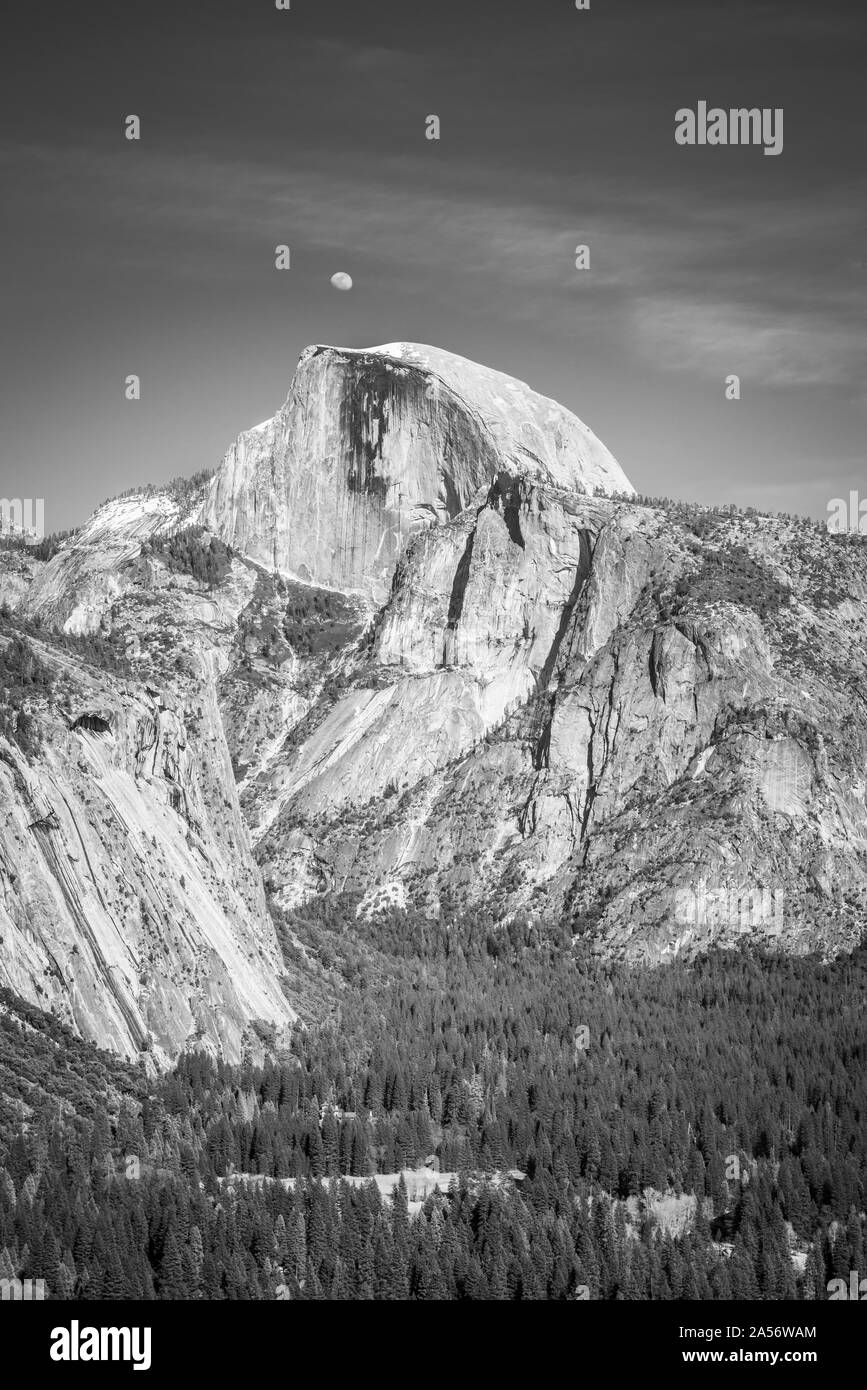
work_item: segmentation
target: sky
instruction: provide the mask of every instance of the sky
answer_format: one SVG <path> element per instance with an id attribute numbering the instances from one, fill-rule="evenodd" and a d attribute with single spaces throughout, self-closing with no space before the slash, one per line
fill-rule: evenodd
<path id="1" fill-rule="evenodd" d="M 433 344 L 512 374 L 572 409 L 606 442 L 639 492 L 826 516 L 829 499 L 867 488 L 867 281 L 864 78 L 867 67 L 867 7 L 848 0 L 595 0 L 582 12 L 569 0 L 300 0 L 281 11 L 269 0 L 150 0 L 145 6 L 86 0 L 72 6 L 6 0 L 0 97 L 0 338 L 0 497 L 44 497 L 47 530 L 79 525 L 106 496 L 215 466 L 238 433 L 272 415 L 285 400 L 298 355 L 309 342 L 358 347 L 404 340 Z M 680 146 L 675 141 L 675 112 L 698 106 L 783 108 L 784 150 L 775 157 L 754 146 Z M 275 247 L 291 246 L 291 269 L 275 269 Z M 140 376 L 141 400 L 125 400 L 125 378 Z M 124 138 L 127 115 L 140 116 L 141 140 Z M 351 293 L 331 288 L 335 271 L 353 276 Z M 740 376 L 740 400 L 725 399 L 728 375 Z M 426 118 L 439 116 L 441 139 L 426 140 Z M 576 270 L 576 246 L 588 245 L 590 269 Z"/>

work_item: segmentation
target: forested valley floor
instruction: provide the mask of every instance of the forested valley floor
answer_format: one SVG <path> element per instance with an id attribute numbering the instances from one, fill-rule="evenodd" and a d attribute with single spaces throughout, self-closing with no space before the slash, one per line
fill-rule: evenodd
<path id="1" fill-rule="evenodd" d="M 731 952 L 649 969 L 601 963 L 583 943 L 518 922 L 509 926 L 449 913 L 437 924 L 401 911 L 369 922 L 356 920 L 352 901 L 324 901 L 277 921 L 288 969 L 287 988 L 308 1022 L 277 1061 L 231 1068 L 194 1053 L 157 1081 L 82 1042 L 50 1016 L 0 991 L 0 1278 L 43 1278 L 50 1298 L 243 1299 L 825 1299 L 829 1280 L 864 1272 L 867 1085 L 865 1015 L 867 948 L 832 963 Z M 451 1175 L 439 1190 L 415 1202 L 407 1180 L 376 1184 L 373 1176 L 425 1168 Z"/>

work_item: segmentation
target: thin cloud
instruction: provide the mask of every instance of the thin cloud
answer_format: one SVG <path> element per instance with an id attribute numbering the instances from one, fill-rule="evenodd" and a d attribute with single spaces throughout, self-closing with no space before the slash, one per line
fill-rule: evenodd
<path id="1" fill-rule="evenodd" d="M 23 202 L 102 211 L 104 236 L 112 238 L 113 262 L 194 281 L 236 277 L 282 242 L 291 244 L 295 266 L 303 268 L 305 256 L 351 253 L 381 285 L 390 284 L 408 296 L 423 292 L 431 276 L 459 287 L 462 298 L 483 308 L 493 294 L 518 326 L 543 316 L 552 333 L 573 331 L 577 309 L 584 330 L 598 332 L 654 367 L 681 373 L 734 372 L 776 387 L 853 385 L 863 379 L 865 362 L 863 324 L 867 286 L 846 252 L 858 230 L 856 213 L 842 192 L 837 204 L 797 210 L 781 202 L 748 209 L 661 189 L 627 191 L 600 180 L 574 204 L 542 177 L 525 178 L 510 201 L 496 195 L 489 174 L 451 167 L 438 184 L 422 161 L 406 158 L 361 167 L 277 169 L 268 164 L 158 155 L 149 152 L 7 146 L 0 150 L 0 163 L 15 174 Z M 813 248 L 825 228 L 823 256 L 805 275 L 804 247 Z M 586 243 L 591 247 L 591 272 L 574 270 L 575 246 Z M 98 235 L 88 251 L 95 263 L 104 253 Z"/>
<path id="2" fill-rule="evenodd" d="M 635 308 L 634 324 L 640 347 L 669 370 L 732 373 L 769 386 L 836 386 L 850 384 L 859 368 L 863 370 L 865 352 L 863 336 L 837 324 L 801 318 L 793 314 L 769 317 L 764 311 L 743 305 L 699 302 L 695 303 L 648 298 Z"/>

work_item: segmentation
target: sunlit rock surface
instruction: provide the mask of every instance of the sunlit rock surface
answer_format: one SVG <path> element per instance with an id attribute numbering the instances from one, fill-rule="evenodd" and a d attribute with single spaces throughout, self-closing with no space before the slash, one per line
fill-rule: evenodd
<path id="1" fill-rule="evenodd" d="M 423 528 L 451 520 L 504 469 L 580 491 L 631 489 L 617 462 L 584 424 L 559 406 L 512 379 L 452 355 L 416 345 L 396 344 L 356 352 L 317 345 L 303 352 L 285 405 L 274 418 L 241 435 L 225 458 L 204 505 L 203 520 L 237 550 L 270 567 L 320 585 L 363 591 L 379 601 L 387 595 L 394 566 L 407 537 Z"/>

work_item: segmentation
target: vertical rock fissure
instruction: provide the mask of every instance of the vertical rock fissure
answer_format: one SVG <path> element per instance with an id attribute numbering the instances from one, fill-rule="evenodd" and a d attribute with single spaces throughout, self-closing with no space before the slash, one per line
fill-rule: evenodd
<path id="1" fill-rule="evenodd" d="M 573 620 L 574 612 L 590 571 L 591 561 L 591 551 L 588 533 L 582 530 L 580 538 L 580 551 L 579 560 L 570 594 L 562 613 L 554 639 L 538 678 L 538 688 L 544 699 L 566 635 Z M 533 757 L 534 768 L 538 771 L 547 768 L 549 764 L 551 728 L 556 704 L 556 692 L 547 698 L 540 732 L 536 741 Z"/>
<path id="2" fill-rule="evenodd" d="M 498 510 L 502 501 L 503 516 L 511 541 L 522 549 L 526 549 L 520 523 L 520 495 L 519 480 L 508 473 L 500 473 L 495 480 L 491 489 L 490 500 L 493 507 Z"/>
<path id="3" fill-rule="evenodd" d="M 470 573 L 475 539 L 475 527 L 469 534 L 465 548 L 455 572 L 449 603 L 447 619 L 447 628 L 452 631 L 456 629 L 462 614 L 465 595 Z"/>

